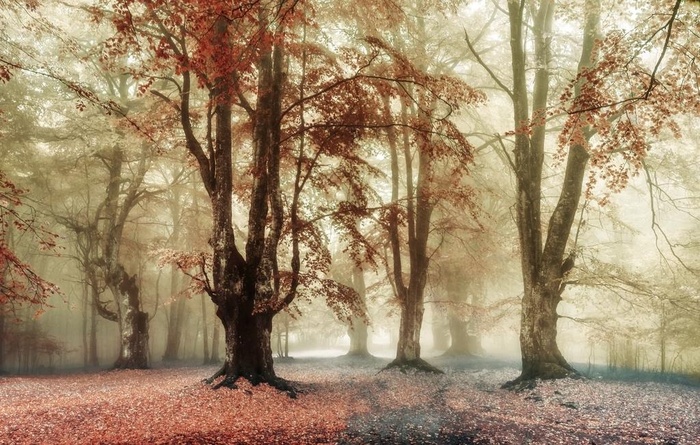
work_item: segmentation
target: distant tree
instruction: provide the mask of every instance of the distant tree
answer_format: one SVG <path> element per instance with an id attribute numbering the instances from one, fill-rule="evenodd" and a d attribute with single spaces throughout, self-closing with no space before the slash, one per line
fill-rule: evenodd
<path id="1" fill-rule="evenodd" d="M 383 112 L 398 125 L 386 128 L 386 145 L 389 151 L 390 163 L 391 198 L 382 220 L 385 224 L 390 244 L 391 283 L 400 309 L 400 323 L 396 358 L 387 366 L 412 367 L 433 371 L 437 371 L 421 358 L 420 338 L 424 312 L 425 292 L 431 258 L 440 243 L 435 234 L 435 208 L 449 202 L 468 212 L 472 209 L 473 190 L 462 181 L 473 158 L 473 148 L 451 118 L 461 109 L 482 102 L 485 96 L 454 76 L 429 57 L 427 38 L 430 33 L 423 16 L 428 6 L 421 1 L 403 11 L 408 17 L 416 16 L 416 20 L 405 20 L 393 36 L 387 36 L 386 40 L 368 36 L 368 41 L 386 51 L 388 67 L 382 76 L 397 79 L 391 96 L 384 99 Z M 403 38 L 403 33 L 413 38 L 408 40 Z"/>

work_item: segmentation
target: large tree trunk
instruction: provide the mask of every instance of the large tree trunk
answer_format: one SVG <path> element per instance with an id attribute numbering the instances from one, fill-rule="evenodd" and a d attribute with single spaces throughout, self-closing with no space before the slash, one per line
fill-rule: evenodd
<path id="1" fill-rule="evenodd" d="M 417 292 L 417 289 L 409 289 L 401 308 L 401 314 L 399 334 L 399 338 L 397 346 L 396 363 L 405 363 L 419 360 L 421 351 L 420 338 L 424 309 L 423 299 L 421 293 Z"/>
<path id="2" fill-rule="evenodd" d="M 356 316 L 352 316 L 350 322 L 347 333 L 350 339 L 350 346 L 347 355 L 349 356 L 366 357 L 370 356 L 368 349 L 368 327 L 365 321 L 361 318 Z M 363 305 L 365 304 L 366 296 L 366 286 L 364 276 L 364 272 L 361 267 L 355 266 L 353 270 L 352 287 L 358 294 Z"/>
<path id="3" fill-rule="evenodd" d="M 243 377 L 255 384 L 265 382 L 293 393 L 292 389 L 274 374 L 271 340 L 273 309 L 256 311 L 256 302 L 269 301 L 274 294 L 273 274 L 276 270 L 276 239 L 278 218 L 276 204 L 269 194 L 275 187 L 274 168 L 269 164 L 278 153 L 279 133 L 279 89 L 281 85 L 281 62 L 270 53 L 261 57 L 258 108 L 258 117 L 254 131 L 254 166 L 255 172 L 249 214 L 249 228 L 245 260 L 236 248 L 233 229 L 231 201 L 232 179 L 231 91 L 230 80 L 220 79 L 220 90 L 215 91 L 219 100 L 215 108 L 216 120 L 216 146 L 213 178 L 202 177 L 205 182 L 215 187 L 209 188 L 213 214 L 213 232 L 212 236 L 214 289 L 211 295 L 217 308 L 216 313 L 224 328 L 226 351 L 223 368 L 207 381 L 212 382 L 219 377 L 225 377 L 214 386 L 234 387 L 237 379 Z M 228 41 L 228 24 L 221 18 L 215 25 L 223 40 Z M 267 232 L 268 203 L 273 209 L 273 223 Z"/>
<path id="4" fill-rule="evenodd" d="M 249 301 L 230 306 L 222 305 L 217 310 L 217 315 L 221 320 L 224 328 L 225 344 L 225 357 L 223 366 L 215 375 L 208 379 L 208 383 L 214 383 L 216 379 L 223 377 L 222 381 L 215 383 L 215 388 L 220 386 L 235 387 L 235 382 L 242 377 L 247 379 L 254 384 L 266 382 L 282 389 L 293 391 L 285 382 L 277 378 L 274 371 L 271 343 L 272 320 L 273 315 L 269 313 L 261 313 L 253 314 L 253 303 Z"/>
<path id="5" fill-rule="evenodd" d="M 546 379 L 552 379 L 565 377 L 577 373 L 564 358 L 557 345 L 557 324 L 558 320 L 557 307 L 561 299 L 558 292 L 554 293 L 536 285 L 522 302 L 520 343 L 522 359 L 522 372 L 519 380 Z"/>
<path id="6" fill-rule="evenodd" d="M 224 368 L 225 367 L 227 376 L 243 376 L 255 384 L 262 381 L 271 382 L 276 380 L 273 364 L 271 345 L 272 316 L 268 314 L 255 315 L 245 314 L 224 322 L 224 327 L 226 343 Z"/>
<path id="7" fill-rule="evenodd" d="M 120 295 L 122 303 L 122 316 L 119 324 L 121 344 L 119 356 L 113 366 L 118 369 L 143 369 L 148 368 L 148 314 L 142 311 L 140 307 L 139 292 L 136 275 L 129 276 L 123 268 L 119 266 L 120 275 L 109 283 L 110 287 Z"/>

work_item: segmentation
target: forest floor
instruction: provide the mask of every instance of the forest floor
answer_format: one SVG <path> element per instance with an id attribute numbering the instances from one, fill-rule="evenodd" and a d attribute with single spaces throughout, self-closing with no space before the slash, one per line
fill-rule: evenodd
<path id="1" fill-rule="evenodd" d="M 378 359 L 367 360 L 296 358 L 277 362 L 276 374 L 290 381 L 301 391 L 295 399 L 265 385 L 252 387 L 243 381 L 238 390 L 213 390 L 199 382 L 217 369 L 210 367 L 188 367 L 46 376 L 0 376 L 0 444 L 435 444 L 700 444 L 700 387 L 676 383 L 613 381 L 598 378 L 541 382 L 534 389 L 516 393 L 499 388 L 501 384 L 519 375 L 516 368 L 494 360 L 437 358 L 429 361 L 445 370 L 445 375 L 381 370 L 388 360 Z"/>

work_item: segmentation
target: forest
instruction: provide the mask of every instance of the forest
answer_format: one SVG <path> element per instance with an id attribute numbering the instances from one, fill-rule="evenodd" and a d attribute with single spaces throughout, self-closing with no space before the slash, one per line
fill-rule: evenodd
<path id="1" fill-rule="evenodd" d="M 700 436 L 700 153 L 700 2 L 693 0 L 383 0 L 348 2 L 329 0 L 0 0 L 0 444 L 68 443 L 611 444 L 694 444 Z"/>

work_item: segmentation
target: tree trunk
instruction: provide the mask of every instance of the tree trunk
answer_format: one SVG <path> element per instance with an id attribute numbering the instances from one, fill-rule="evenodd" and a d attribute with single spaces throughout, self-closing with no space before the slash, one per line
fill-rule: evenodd
<path id="1" fill-rule="evenodd" d="M 531 380 L 536 378 L 547 379 L 562 378 L 577 373 L 564 358 L 559 349 L 556 341 L 558 316 L 557 307 L 561 299 L 558 293 L 536 286 L 522 302 L 520 342 L 522 358 L 522 373 L 519 380 Z"/>
<path id="2" fill-rule="evenodd" d="M 279 383 L 274 371 L 271 345 L 272 315 L 266 313 L 258 314 L 252 314 L 252 304 L 239 304 L 229 310 L 218 309 L 217 314 L 221 320 L 224 328 L 225 342 L 225 358 L 223 366 L 220 371 L 207 381 L 211 383 L 221 376 L 225 378 L 214 387 L 226 386 L 235 388 L 235 382 L 239 377 L 244 377 L 254 384 L 265 382 L 270 383 Z"/>
<path id="3" fill-rule="evenodd" d="M 365 320 L 352 315 L 347 333 L 350 339 L 350 346 L 347 355 L 352 356 L 365 357 L 370 356 L 367 345 L 368 339 L 368 328 Z M 364 272 L 362 268 L 355 266 L 353 270 L 352 286 L 358 294 L 363 306 L 365 305 L 366 293 L 366 286 L 364 276 Z"/>
<path id="4" fill-rule="evenodd" d="M 110 283 L 111 288 L 119 293 L 122 305 L 122 316 L 119 324 L 121 344 L 119 357 L 113 366 L 118 369 L 143 369 L 148 368 L 148 314 L 140 310 L 139 289 L 136 281 L 137 275 L 129 276 L 122 266 L 117 266 L 121 274 L 119 281 Z"/>
<path id="5" fill-rule="evenodd" d="M 90 328 L 88 346 L 89 351 L 88 356 L 87 366 L 93 368 L 99 367 L 99 362 L 97 344 L 97 310 L 95 307 L 94 300 L 91 299 L 91 303 L 90 305 L 91 309 L 90 318 Z"/>
<path id="6" fill-rule="evenodd" d="M 420 343 L 420 335 L 424 311 L 424 307 L 422 295 L 414 289 L 410 289 L 407 293 L 401 309 L 401 315 L 399 333 L 399 340 L 397 346 L 397 352 L 395 362 L 400 363 L 412 362 L 420 359 L 421 346 Z"/>
<path id="7" fill-rule="evenodd" d="M 477 355 L 483 353 L 480 337 L 478 333 L 479 329 L 473 315 L 468 315 L 465 307 L 469 301 L 473 307 L 477 306 L 481 299 L 480 295 L 483 291 L 483 283 L 478 279 L 473 279 L 469 286 L 464 282 L 468 279 L 462 276 L 462 268 L 453 268 L 447 267 L 446 287 L 447 295 L 450 301 L 449 320 L 449 327 L 451 343 L 444 355 L 463 356 Z"/>
<path id="8" fill-rule="evenodd" d="M 203 333 L 202 334 L 203 356 L 203 363 L 206 364 L 210 362 L 209 340 L 208 333 L 208 324 L 206 306 L 206 298 L 203 293 L 201 296 L 201 308 Z"/>
<path id="9" fill-rule="evenodd" d="M 532 15 L 533 22 L 531 26 L 537 63 L 532 91 L 532 116 L 529 116 L 524 33 L 527 25 L 524 21 L 524 2 L 508 1 L 510 25 L 512 64 L 514 84 L 512 94 L 515 129 L 530 125 L 531 135 L 524 131 L 517 131 L 515 137 L 514 165 L 517 181 L 516 218 L 519 236 L 524 291 L 522 303 L 520 342 L 522 361 L 522 373 L 516 380 L 506 383 L 506 387 L 516 387 L 523 382 L 540 378 L 548 379 L 565 377 L 577 373 L 563 357 L 556 343 L 558 317 L 557 308 L 564 288 L 562 267 L 565 251 L 579 202 L 589 154 L 584 147 L 575 143 L 570 144 L 565 174 L 558 202 L 549 220 L 546 238 L 543 237 L 541 215 L 542 171 L 544 159 L 545 131 L 550 72 L 552 28 L 554 12 L 554 1 L 541 1 Z M 578 72 L 591 65 L 598 24 L 599 2 L 592 0 L 587 3 L 587 14 Z M 583 78 L 575 88 L 575 99 L 580 98 Z M 589 138 L 588 128 L 583 128 L 584 135 Z"/>
<path id="10" fill-rule="evenodd" d="M 179 281 L 178 276 L 179 272 L 176 266 L 173 266 L 171 272 L 170 292 L 171 298 L 175 298 L 175 301 L 171 303 L 169 310 L 169 316 L 165 351 L 162 357 L 163 361 L 176 361 L 179 357 L 179 353 L 182 336 L 182 328 L 185 316 L 186 297 L 179 295 Z"/>

